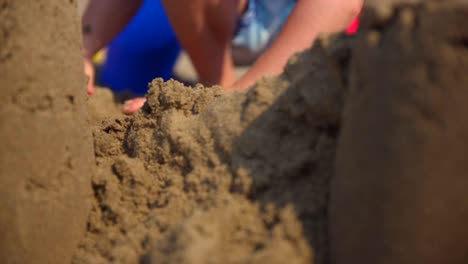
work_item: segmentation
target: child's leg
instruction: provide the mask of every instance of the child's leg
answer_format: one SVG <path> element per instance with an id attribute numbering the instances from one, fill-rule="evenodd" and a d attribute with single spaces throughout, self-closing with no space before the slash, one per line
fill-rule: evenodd
<path id="1" fill-rule="evenodd" d="M 198 73 L 201 82 L 207 85 L 221 84 L 222 85 L 231 85 L 235 80 L 232 58 L 231 41 L 237 26 L 238 18 L 246 6 L 248 0 L 164 0 L 163 3 L 169 18 L 180 42 L 191 58 Z"/>

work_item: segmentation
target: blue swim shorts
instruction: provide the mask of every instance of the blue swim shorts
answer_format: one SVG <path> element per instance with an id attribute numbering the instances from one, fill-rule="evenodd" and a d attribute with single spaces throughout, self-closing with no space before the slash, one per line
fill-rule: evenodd
<path id="1" fill-rule="evenodd" d="M 298 0 L 249 0 L 247 9 L 242 15 L 239 20 L 239 24 L 238 29 L 233 39 L 232 43 L 234 48 L 239 47 L 249 50 L 253 54 L 259 54 L 266 49 L 279 32 L 289 16 L 295 5 Z"/>

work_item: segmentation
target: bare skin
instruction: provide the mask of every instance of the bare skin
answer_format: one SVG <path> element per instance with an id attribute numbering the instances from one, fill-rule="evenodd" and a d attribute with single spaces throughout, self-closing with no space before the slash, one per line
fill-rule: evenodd
<path id="1" fill-rule="evenodd" d="M 246 7 L 247 1 L 243 0 L 162 0 L 170 21 L 174 29 L 179 40 L 188 53 L 196 69 L 199 76 L 200 82 L 206 85 L 213 85 L 218 84 L 222 86 L 229 86 L 235 81 L 232 57 L 232 51 L 230 47 L 231 42 L 237 23 L 238 18 Z M 186 10 L 191 10 L 192 16 L 187 16 Z"/>
<path id="2" fill-rule="evenodd" d="M 342 31 L 348 27 L 359 14 L 363 4 L 363 0 L 298 0 L 296 5 L 288 19 L 277 37 L 272 44 L 257 60 L 249 70 L 238 80 L 226 89 L 231 89 L 244 91 L 264 75 L 276 75 L 281 73 L 289 57 L 298 52 L 306 49 L 310 47 L 320 33 L 332 33 Z"/>
<path id="3" fill-rule="evenodd" d="M 137 12 L 142 3 L 142 0 L 91 0 L 88 5 L 83 17 L 83 45 L 85 72 L 89 78 L 87 89 L 88 94 L 94 94 L 94 69 L 92 63 L 92 59 L 93 55 L 112 41 L 127 24 Z"/>
<path id="4" fill-rule="evenodd" d="M 206 85 L 220 84 L 227 91 L 237 90 L 244 91 L 263 76 L 280 74 L 289 57 L 295 53 L 308 48 L 320 33 L 330 33 L 344 30 L 358 16 L 363 4 L 363 0 L 299 0 L 283 28 L 271 45 L 239 80 L 235 80 L 231 44 L 239 17 L 246 8 L 247 0 L 162 0 L 171 23 L 182 45 L 191 58 L 199 76 L 200 82 Z M 88 21 L 95 26 L 105 31 L 104 35 L 98 45 L 92 44 L 93 49 L 97 47 L 102 48 L 101 43 L 105 40 L 110 41 L 123 27 L 128 20 L 134 7 L 140 5 L 142 1 L 131 1 L 119 0 L 117 5 L 111 0 L 93 0 L 103 6 L 110 1 L 113 9 L 123 8 L 128 4 L 127 11 L 116 17 L 116 23 L 110 23 L 101 16 L 94 16 L 90 14 L 84 17 L 84 22 Z M 127 102 L 123 111 L 129 113 L 142 106 L 142 99 Z M 191 15 L 186 15 L 189 9 Z"/>

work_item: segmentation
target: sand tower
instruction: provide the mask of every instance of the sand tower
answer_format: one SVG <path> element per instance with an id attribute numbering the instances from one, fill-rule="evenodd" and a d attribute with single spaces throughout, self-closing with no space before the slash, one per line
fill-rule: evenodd
<path id="1" fill-rule="evenodd" d="M 92 145 L 85 114 L 85 80 L 80 53 L 80 33 L 75 1 L 51 0 L 30 1 L 0 0 L 0 92 L 2 100 L 0 107 L 0 203 L 0 258 L 2 263 L 67 263 L 75 249 L 77 241 L 84 231 L 88 207 L 86 200 L 89 193 L 89 182 L 92 153 Z"/>
<path id="2" fill-rule="evenodd" d="M 468 1 L 419 1 L 415 0 L 399 1 L 377 1 L 369 1 L 363 20 L 363 31 L 357 41 L 353 54 L 351 86 L 344 113 L 342 133 L 337 152 L 336 176 L 333 180 L 331 198 L 332 257 L 336 263 L 397 263 L 401 264 L 420 263 L 432 264 L 439 263 L 463 264 L 467 262 L 468 238 L 468 121 L 468 31 L 466 25 L 468 21 Z"/>

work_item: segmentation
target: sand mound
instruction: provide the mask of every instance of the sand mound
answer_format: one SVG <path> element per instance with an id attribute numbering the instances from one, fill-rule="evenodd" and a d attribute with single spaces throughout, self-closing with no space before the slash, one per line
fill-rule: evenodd
<path id="1" fill-rule="evenodd" d="M 95 87 L 95 96 L 90 97 L 87 102 L 88 112 L 88 120 L 91 126 L 92 127 L 101 124 L 102 121 L 109 118 L 123 118 L 124 116 L 122 112 L 121 105 L 121 101 L 110 89 L 99 87 Z"/>
<path id="2" fill-rule="evenodd" d="M 311 50 L 292 58 L 283 75 L 262 80 L 246 94 L 222 94 L 219 88 L 185 87 L 175 81 L 153 80 L 145 108 L 134 117 L 107 119 L 94 130 L 97 170 L 93 178 L 94 198 L 86 235 L 74 259 L 74 263 L 116 262 L 125 263 L 330 263 L 330 255 L 335 263 L 420 263 L 464 263 L 468 235 L 462 227 L 468 216 L 465 196 L 467 164 L 468 134 L 460 113 L 467 112 L 462 86 L 467 84 L 466 33 L 462 25 L 468 9 L 465 1 L 401 1 L 370 2 L 363 18 L 363 29 L 356 40 L 342 36 L 318 41 Z M 422 224 L 420 219 L 432 219 Z"/>
<path id="3" fill-rule="evenodd" d="M 293 58 L 282 76 L 262 80 L 247 94 L 222 94 L 220 88 L 186 87 L 175 81 L 164 82 L 158 79 L 152 82 L 144 109 L 134 117 L 109 118 L 94 129 L 97 169 L 93 177 L 94 201 L 88 224 L 88 231 L 74 259 L 74 263 L 95 263 L 111 261 L 118 263 L 136 263 L 143 258 L 147 260 L 155 259 L 157 263 L 311 263 L 312 257 L 311 244 L 319 263 L 323 261 L 327 249 L 326 222 L 328 183 L 332 170 L 333 158 L 344 91 L 342 70 L 346 65 L 349 52 L 349 43 L 345 40 L 329 49 L 319 43 L 312 50 Z"/>

